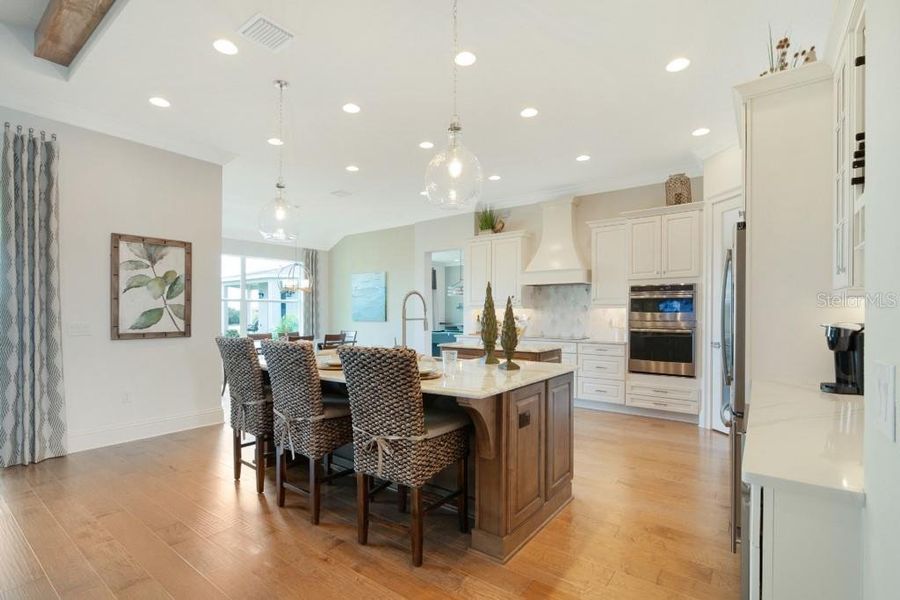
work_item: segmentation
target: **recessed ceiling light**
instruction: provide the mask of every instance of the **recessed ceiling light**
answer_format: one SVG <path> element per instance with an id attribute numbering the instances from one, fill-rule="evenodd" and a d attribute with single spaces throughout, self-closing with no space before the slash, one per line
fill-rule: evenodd
<path id="1" fill-rule="evenodd" d="M 167 99 L 160 97 L 151 97 L 148 101 L 153 105 L 157 107 L 166 108 L 170 107 L 171 103 Z"/>
<path id="2" fill-rule="evenodd" d="M 457 65 L 462 66 L 470 66 L 476 62 L 477 58 L 475 54 L 469 51 L 462 51 L 455 55 L 454 61 Z"/>
<path id="3" fill-rule="evenodd" d="M 431 149 L 435 146 L 432 142 L 428 141 L 424 141 L 419 144 L 419 148 L 426 149 Z"/>
<path id="4" fill-rule="evenodd" d="M 495 174 L 488 177 L 489 180 L 492 181 L 499 181 L 501 178 L 501 176 Z"/>
<path id="5" fill-rule="evenodd" d="M 685 69 L 690 65 L 691 61 L 684 57 L 680 57 L 672 60 L 666 66 L 666 71 L 673 73 L 681 71 Z"/>
<path id="6" fill-rule="evenodd" d="M 360 112 L 361 108 L 357 104 L 351 103 L 346 104 L 341 107 L 343 111 L 350 114 L 355 114 Z"/>
<path id="7" fill-rule="evenodd" d="M 692 136 L 697 137 L 705 136 L 706 135 L 710 133 L 710 129 L 705 127 L 701 127 L 692 131 Z"/>
<path id="8" fill-rule="evenodd" d="M 239 51 L 238 47 L 234 43 L 227 39 L 221 38 L 223 39 L 218 39 L 213 42 L 213 47 L 219 52 L 226 55 L 236 55 Z"/>
<path id="9" fill-rule="evenodd" d="M 538 109 L 531 107 L 525 107 L 519 114 L 524 118 L 531 118 L 535 117 L 538 113 Z"/>
<path id="10" fill-rule="evenodd" d="M 345 170 L 349 172 L 355 172 L 359 171 L 359 167 L 355 165 L 349 165 L 345 167 Z"/>
<path id="11" fill-rule="evenodd" d="M 284 141 L 279 138 L 275 137 L 271 137 L 266 141 L 271 145 L 276 146 L 280 146 L 284 144 Z"/>
<path id="12" fill-rule="evenodd" d="M 585 162 L 590 160 L 592 158 L 588 155 L 578 155 L 575 160 L 579 162 Z"/>
<path id="13" fill-rule="evenodd" d="M 418 193 L 422 196 L 427 196 L 427 191 L 423 190 Z"/>

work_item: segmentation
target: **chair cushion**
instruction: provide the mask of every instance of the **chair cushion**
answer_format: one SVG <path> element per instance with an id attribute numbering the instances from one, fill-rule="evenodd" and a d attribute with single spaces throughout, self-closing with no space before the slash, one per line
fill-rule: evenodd
<path id="1" fill-rule="evenodd" d="M 323 395 L 322 399 L 325 419 L 329 419 L 350 416 L 350 407 L 348 398 L 341 396 Z"/>
<path id="2" fill-rule="evenodd" d="M 426 431 L 425 436 L 428 439 L 435 438 L 453 431 L 467 427 L 470 423 L 468 416 L 464 413 L 446 410 L 426 408 L 424 412 L 424 422 Z"/>

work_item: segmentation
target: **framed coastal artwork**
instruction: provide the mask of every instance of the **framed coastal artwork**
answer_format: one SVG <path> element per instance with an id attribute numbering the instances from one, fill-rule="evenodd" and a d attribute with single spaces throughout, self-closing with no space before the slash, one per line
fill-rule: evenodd
<path id="1" fill-rule="evenodd" d="M 352 321 L 376 321 L 381 322 L 386 321 L 386 272 L 372 272 L 368 273 L 351 274 Z"/>
<path id="2" fill-rule="evenodd" d="M 191 243 L 171 240 L 112 233 L 111 238 L 111 339 L 116 340 L 170 337 L 191 337 Z"/>

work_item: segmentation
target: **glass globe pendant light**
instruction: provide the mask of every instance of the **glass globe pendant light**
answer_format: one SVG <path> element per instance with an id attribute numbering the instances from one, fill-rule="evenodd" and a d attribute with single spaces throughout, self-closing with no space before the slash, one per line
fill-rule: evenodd
<path id="1" fill-rule="evenodd" d="M 276 184 L 276 194 L 274 199 L 266 204 L 260 209 L 258 217 L 258 229 L 263 238 L 268 241 L 281 242 L 295 242 L 299 236 L 299 229 L 300 217 L 298 208 L 288 202 L 285 194 L 286 186 L 283 178 L 284 146 L 283 142 L 278 148 L 278 178 Z M 274 83 L 279 90 L 278 105 L 278 139 L 284 142 L 284 91 L 289 85 L 287 81 L 277 79 Z"/>
<path id="2" fill-rule="evenodd" d="M 442 208 L 461 210 L 472 207 L 477 201 L 481 193 L 483 174 L 480 162 L 476 156 L 461 143 L 462 129 L 457 109 L 457 63 L 453 61 L 453 115 L 448 131 L 448 144 L 446 149 L 436 154 L 430 161 L 426 170 L 425 192 L 429 202 Z M 457 0 L 452 1 L 453 57 L 459 53 L 458 38 Z"/>

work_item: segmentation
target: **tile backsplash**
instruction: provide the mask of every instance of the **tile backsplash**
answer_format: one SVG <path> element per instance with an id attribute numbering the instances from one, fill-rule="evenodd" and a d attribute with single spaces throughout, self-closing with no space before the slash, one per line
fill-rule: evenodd
<path id="1" fill-rule="evenodd" d="M 522 300 L 523 308 L 518 311 L 526 314 L 529 318 L 525 337 L 574 338 L 584 337 L 605 338 L 622 335 L 626 325 L 626 308 L 599 308 L 591 305 L 590 285 L 556 285 L 552 286 L 524 286 Z"/>

